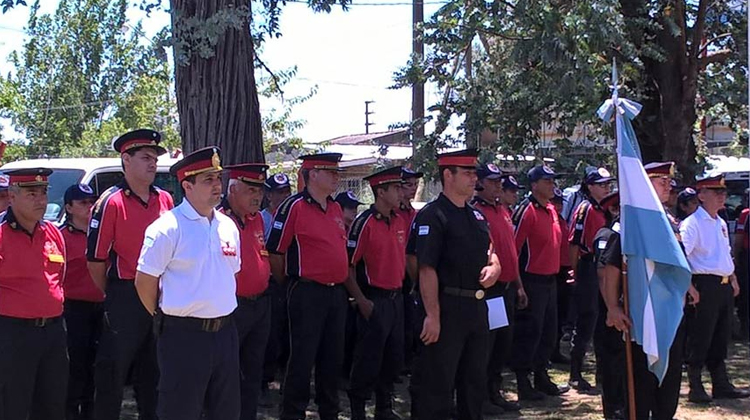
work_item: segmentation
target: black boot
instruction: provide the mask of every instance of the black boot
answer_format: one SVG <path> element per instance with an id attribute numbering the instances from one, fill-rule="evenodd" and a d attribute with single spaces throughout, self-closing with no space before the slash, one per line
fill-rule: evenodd
<path id="1" fill-rule="evenodd" d="M 537 401 L 542 400 L 546 397 L 543 393 L 533 388 L 527 373 L 517 372 L 517 385 L 518 395 L 519 401 Z"/>
<path id="2" fill-rule="evenodd" d="M 390 392 L 385 393 L 378 392 L 376 395 L 375 420 L 402 420 L 401 416 L 394 412 L 393 408 L 393 404 L 392 395 Z"/>
<path id="3" fill-rule="evenodd" d="M 570 387 L 565 385 L 558 386 L 558 385 L 552 382 L 548 375 L 547 371 L 543 369 L 539 369 L 534 372 L 534 385 L 535 389 L 547 395 L 552 396 L 558 396 L 563 394 L 569 391 Z"/>
<path id="4" fill-rule="evenodd" d="M 366 402 L 364 399 L 350 395 L 350 400 L 351 420 L 366 420 L 366 415 L 365 410 Z"/>
<path id="5" fill-rule="evenodd" d="M 490 380 L 488 386 L 489 401 L 490 403 L 503 409 L 503 411 L 507 411 L 516 412 L 520 410 L 520 406 L 517 402 L 509 401 L 506 399 L 502 390 L 502 377 L 498 377 L 500 378 L 494 380 Z"/>
<path id="6" fill-rule="evenodd" d="M 572 356 L 570 366 L 571 368 L 570 373 L 570 377 L 568 383 L 572 388 L 577 390 L 580 393 L 588 394 L 593 392 L 594 390 L 593 386 L 582 376 L 583 357 L 579 355 Z"/>
<path id="7" fill-rule="evenodd" d="M 688 366 L 688 377 L 690 390 L 688 396 L 688 401 L 698 404 L 707 404 L 711 403 L 712 399 L 706 392 L 703 386 L 701 375 L 701 368 L 699 368 Z"/>
<path id="8" fill-rule="evenodd" d="M 735 388 L 733 384 L 729 380 L 724 363 L 721 363 L 719 367 L 711 370 L 711 377 L 713 386 L 712 389 L 712 394 L 714 399 L 737 399 L 750 397 L 750 394 L 747 390 Z"/>

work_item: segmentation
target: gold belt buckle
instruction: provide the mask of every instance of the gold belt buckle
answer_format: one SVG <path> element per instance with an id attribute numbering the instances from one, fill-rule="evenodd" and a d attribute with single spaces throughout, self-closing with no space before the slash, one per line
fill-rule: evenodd
<path id="1" fill-rule="evenodd" d="M 485 294 L 486 293 L 482 290 L 477 290 L 474 295 L 477 300 L 480 300 L 484 298 Z"/>
<path id="2" fill-rule="evenodd" d="M 729 277 L 727 276 L 723 276 L 721 282 L 721 284 L 728 284 L 729 282 Z"/>

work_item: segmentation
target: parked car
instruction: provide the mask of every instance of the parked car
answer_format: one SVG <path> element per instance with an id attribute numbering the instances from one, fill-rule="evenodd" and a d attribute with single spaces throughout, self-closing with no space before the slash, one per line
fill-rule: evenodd
<path id="1" fill-rule="evenodd" d="M 120 182 L 124 176 L 120 158 L 54 158 L 52 159 L 34 159 L 11 162 L 0 167 L 0 171 L 14 169 L 42 167 L 52 169 L 53 173 L 49 176 L 48 204 L 44 219 L 54 222 L 61 222 L 64 216 L 64 201 L 63 196 L 66 189 L 71 185 L 78 183 L 88 184 L 94 191 L 98 195 L 110 187 Z M 178 161 L 166 155 L 162 155 L 158 160 L 155 184 L 173 195 L 175 203 L 179 203 L 182 199 L 181 190 L 176 179 L 169 174 L 169 168 Z"/>

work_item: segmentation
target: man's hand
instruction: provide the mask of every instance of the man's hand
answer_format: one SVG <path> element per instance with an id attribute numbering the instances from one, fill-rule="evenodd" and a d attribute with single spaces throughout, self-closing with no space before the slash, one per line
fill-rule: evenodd
<path id="1" fill-rule="evenodd" d="M 632 324 L 629 318 L 628 318 L 620 307 L 616 307 L 607 311 L 607 315 L 606 324 L 607 326 L 616 328 L 619 331 L 624 332 L 629 331 Z"/>
<path id="2" fill-rule="evenodd" d="M 518 305 L 518 309 L 525 309 L 528 305 L 528 297 L 523 287 L 519 287 L 517 291 Z"/>
<path id="3" fill-rule="evenodd" d="M 740 289 L 737 278 L 735 274 L 730 275 L 730 281 L 733 291 L 733 296 L 736 297 L 740 294 Z"/>
<path id="4" fill-rule="evenodd" d="M 695 306 L 696 305 L 700 302 L 700 294 L 694 286 L 695 285 L 691 284 L 687 292 L 688 300 L 688 304 Z"/>
<path id="5" fill-rule="evenodd" d="M 368 299 L 364 298 L 356 302 L 357 306 L 361 315 L 367 320 L 369 320 L 372 314 L 374 307 L 374 303 Z"/>
<path id="6" fill-rule="evenodd" d="M 482 287 L 486 289 L 493 286 L 496 282 L 500 274 L 501 270 L 499 264 L 493 264 L 485 266 L 480 273 L 480 277 L 479 281 Z"/>
<path id="7" fill-rule="evenodd" d="M 434 318 L 428 315 L 425 319 L 423 323 L 423 329 L 420 335 L 420 338 L 426 346 L 437 342 L 439 338 L 440 332 L 440 322 L 439 318 Z"/>

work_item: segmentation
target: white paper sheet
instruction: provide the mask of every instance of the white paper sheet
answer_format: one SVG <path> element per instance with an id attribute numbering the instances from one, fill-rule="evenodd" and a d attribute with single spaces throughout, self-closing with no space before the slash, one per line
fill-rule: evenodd
<path id="1" fill-rule="evenodd" d="M 503 297 L 494 298 L 486 300 L 488 311 L 489 329 L 492 330 L 508 326 L 509 324 L 504 299 Z"/>

